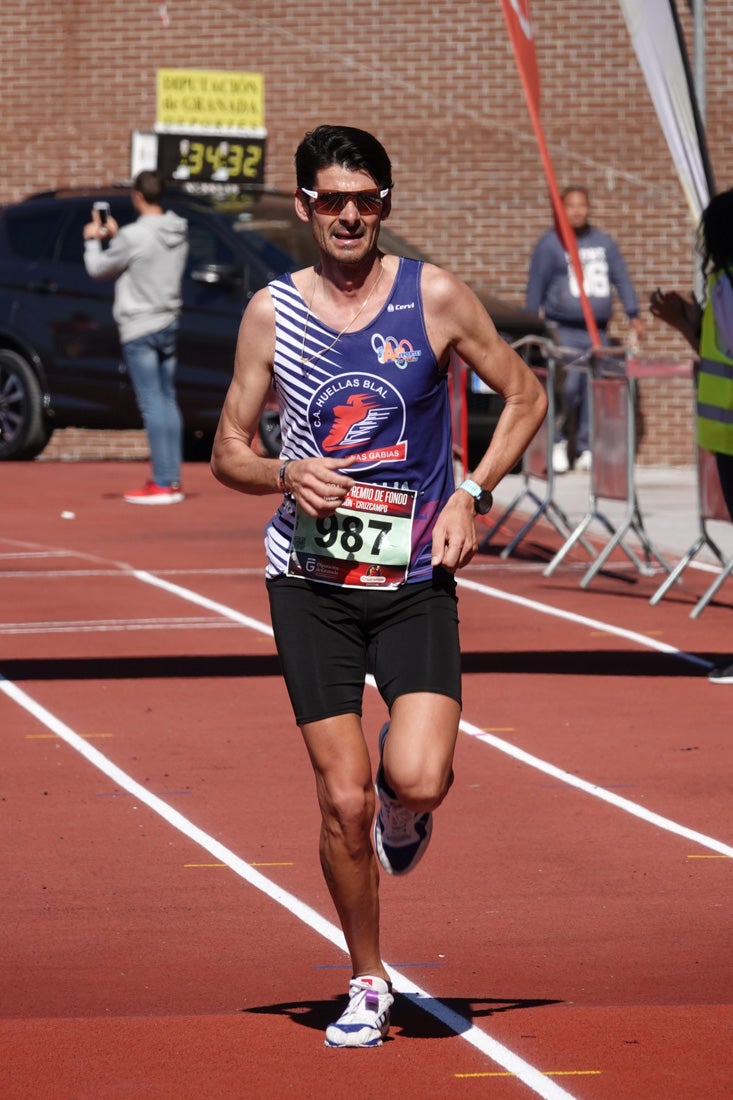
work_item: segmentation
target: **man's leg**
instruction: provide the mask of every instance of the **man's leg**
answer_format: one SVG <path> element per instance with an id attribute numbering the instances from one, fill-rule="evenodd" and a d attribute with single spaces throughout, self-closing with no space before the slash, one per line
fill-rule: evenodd
<path id="1" fill-rule="evenodd" d="M 158 334 L 154 333 L 130 341 L 123 345 L 123 354 L 133 386 L 147 436 L 151 454 L 152 478 L 157 485 L 164 486 L 171 484 L 171 467 L 167 434 L 168 398 L 164 395 L 161 377 L 161 364 L 158 347 Z"/>
<path id="2" fill-rule="evenodd" d="M 175 389 L 175 374 L 177 366 L 177 337 L 178 327 L 175 323 L 156 334 L 155 339 L 159 360 L 159 374 L 160 396 L 156 431 L 159 441 L 160 458 L 159 463 L 164 485 L 179 485 L 181 480 L 182 444 L 183 425 Z"/>
<path id="3" fill-rule="evenodd" d="M 590 392 L 589 375 L 584 371 L 575 371 L 579 379 L 578 389 L 576 443 L 576 455 L 580 455 L 590 451 Z"/>
<path id="4" fill-rule="evenodd" d="M 385 779 L 400 805 L 416 814 L 435 810 L 444 799 L 453 781 L 452 765 L 460 715 L 459 703 L 448 696 L 425 692 L 402 695 L 395 700 L 391 712 L 389 732 L 384 743 L 382 758 Z"/>
<path id="5" fill-rule="evenodd" d="M 392 717 L 380 733 L 380 763 L 376 783 L 380 809 L 374 827 L 374 845 L 380 863 L 391 875 L 401 875 L 413 870 L 427 850 L 432 834 L 432 811 L 439 806 L 453 781 L 452 763 L 460 710 L 459 704 L 452 697 L 431 693 L 413 693 L 400 696 L 393 702 Z"/>
<path id="6" fill-rule="evenodd" d="M 565 385 L 567 377 L 567 368 L 562 364 L 557 373 L 555 394 L 556 404 L 555 422 L 552 427 L 554 432 L 553 439 L 552 464 L 553 471 L 558 474 L 563 474 L 569 471 L 568 446 L 568 434 L 569 426 L 565 395 Z"/>
<path id="7" fill-rule="evenodd" d="M 320 855 L 324 875 L 337 911 L 352 962 L 348 1001 L 340 1017 L 326 1029 L 325 1043 L 332 1047 L 380 1046 L 388 1031 L 393 1000 L 391 985 L 381 959 L 379 943 L 379 924 L 378 869 L 371 843 L 371 824 L 375 802 L 369 757 L 357 714 L 348 714 L 305 724 L 301 727 L 314 769 L 321 812 Z"/>
<path id="8" fill-rule="evenodd" d="M 302 732 L 314 770 L 322 820 L 320 836 L 320 856 L 324 875 L 341 923 L 352 963 L 354 975 L 371 975 L 388 979 L 380 956 L 379 925 L 378 869 L 371 842 L 371 828 L 375 804 L 370 757 L 363 736 L 360 718 L 353 713 L 302 725 Z"/>

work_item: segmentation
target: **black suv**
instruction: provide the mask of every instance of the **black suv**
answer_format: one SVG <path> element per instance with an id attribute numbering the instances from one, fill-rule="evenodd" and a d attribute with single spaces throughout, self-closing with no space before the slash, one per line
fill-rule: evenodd
<path id="1" fill-rule="evenodd" d="M 55 427 L 138 429 L 142 423 L 121 356 L 117 330 L 112 315 L 113 281 L 99 282 L 89 278 L 84 267 L 82 228 L 90 220 L 93 201 L 108 200 L 112 214 L 121 226 L 136 219 L 128 187 L 70 192 L 43 192 L 0 211 L 0 459 L 30 459 L 42 451 Z M 188 220 L 190 249 L 183 285 L 177 389 L 185 430 L 187 458 L 207 455 L 231 375 L 236 337 L 243 310 L 250 297 L 276 275 L 311 264 L 317 256 L 310 228 L 295 217 L 292 196 L 264 189 L 253 190 L 228 199 L 200 198 L 185 194 L 168 194 L 165 205 Z M 503 335 L 510 340 L 543 330 L 539 319 L 483 294 L 482 299 Z M 498 396 L 469 387 L 469 426 L 482 452 L 501 406 Z M 279 453 L 277 415 L 270 409 L 263 417 L 260 434 L 268 453 Z M 418 258 L 426 257 L 384 227 L 379 240 L 384 250 Z"/>

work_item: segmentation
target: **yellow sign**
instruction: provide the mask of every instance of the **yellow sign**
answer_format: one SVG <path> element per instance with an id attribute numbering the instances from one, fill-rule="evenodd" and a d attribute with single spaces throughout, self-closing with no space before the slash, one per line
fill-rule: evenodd
<path id="1" fill-rule="evenodd" d="M 160 69 L 157 74 L 157 126 L 191 126 L 232 131 L 259 129 L 264 128 L 264 78 L 262 73 L 177 69 Z"/>

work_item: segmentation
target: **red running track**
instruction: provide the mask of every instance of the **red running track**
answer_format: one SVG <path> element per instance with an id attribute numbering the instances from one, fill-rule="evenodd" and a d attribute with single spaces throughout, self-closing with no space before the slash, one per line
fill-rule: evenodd
<path id="1" fill-rule="evenodd" d="M 217 486 L 204 465 L 186 468 L 187 502 L 175 508 L 132 508 L 119 501 L 136 467 L 106 464 L 30 464 L 7 466 L 2 486 L 0 693 L 4 891 L 0 1018 L 0 1095 L 5 1100 L 208 1100 L 342 1097 L 591 1100 L 716 1100 L 733 1095 L 731 932 L 731 698 L 704 678 L 711 661 L 732 649 L 729 593 L 693 622 L 688 611 L 710 578 L 687 569 L 684 583 L 655 609 L 647 602 L 660 579 L 638 577 L 622 562 L 582 592 L 580 557 L 545 580 L 540 569 L 559 544 L 553 531 L 536 529 L 521 558 L 502 563 L 495 547 L 460 576 L 465 715 L 453 791 L 437 815 L 431 851 L 411 877 L 382 881 L 383 947 L 398 988 L 390 1040 L 377 1051 L 332 1051 L 323 1047 L 323 1028 L 339 1011 L 350 975 L 317 859 L 318 818 L 310 769 L 279 677 L 262 578 L 262 528 L 275 500 L 240 497 Z M 384 707 L 368 685 L 364 719 L 373 753 Z"/>

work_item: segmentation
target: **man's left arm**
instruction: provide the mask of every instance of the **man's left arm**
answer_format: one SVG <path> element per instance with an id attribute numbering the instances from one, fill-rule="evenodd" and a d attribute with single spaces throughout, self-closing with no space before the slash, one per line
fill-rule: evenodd
<path id="1" fill-rule="evenodd" d="M 629 326 L 639 339 L 643 337 L 644 327 L 640 315 L 638 299 L 626 263 L 620 250 L 615 241 L 610 238 L 607 248 L 607 259 L 609 271 L 609 278 L 619 297 L 629 321 Z"/>

